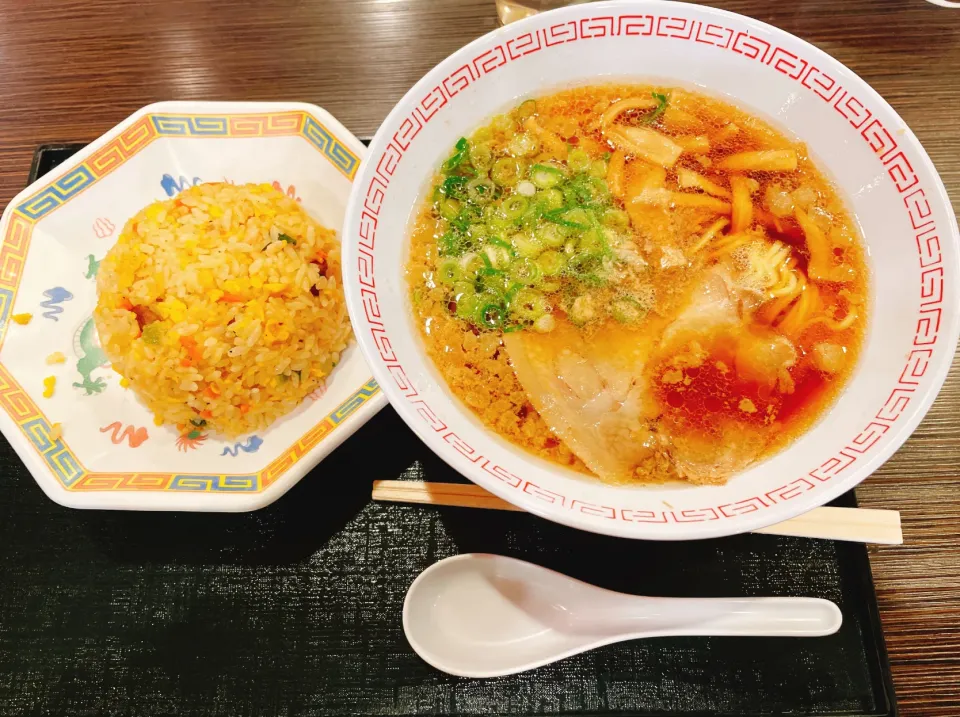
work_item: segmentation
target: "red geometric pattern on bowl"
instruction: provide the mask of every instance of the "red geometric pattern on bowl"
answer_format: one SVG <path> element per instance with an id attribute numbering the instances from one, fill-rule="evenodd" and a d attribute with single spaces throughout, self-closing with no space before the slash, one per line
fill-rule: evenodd
<path id="1" fill-rule="evenodd" d="M 511 37 L 460 66 L 428 92 L 399 126 L 380 158 L 370 158 L 378 167 L 366 190 L 359 234 L 358 274 L 366 324 L 381 357 L 401 392 L 428 426 L 460 454 L 460 459 L 477 465 L 503 483 L 534 498 L 600 520 L 652 523 L 689 523 L 727 519 L 759 511 L 793 499 L 829 481 L 866 456 L 909 406 L 919 381 L 928 369 L 939 335 L 945 279 L 938 233 L 927 196 L 907 152 L 862 99 L 812 62 L 787 49 L 744 31 L 675 14 L 610 14 L 553 24 Z M 399 162 L 424 126 L 436 117 L 454 96 L 476 80 L 521 57 L 562 44 L 616 36 L 655 36 L 715 46 L 773 68 L 833 107 L 867 143 L 898 192 L 913 229 L 922 273 L 920 290 L 921 306 L 917 319 L 913 350 L 909 353 L 898 382 L 869 423 L 837 453 L 804 475 L 761 495 L 729 504 L 682 510 L 633 510 L 591 505 L 539 487 L 483 456 L 441 421 L 407 377 L 392 348 L 390 337 L 382 322 L 374 276 L 377 221 L 383 199 Z"/>

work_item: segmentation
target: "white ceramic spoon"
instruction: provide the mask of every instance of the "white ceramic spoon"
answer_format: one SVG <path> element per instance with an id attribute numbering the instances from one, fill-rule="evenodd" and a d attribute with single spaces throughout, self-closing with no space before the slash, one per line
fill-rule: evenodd
<path id="1" fill-rule="evenodd" d="M 408 590 L 403 609 L 403 628 L 412 647 L 424 660 L 441 671 L 460 676 L 482 678 L 511 674 L 535 668 L 600 646 L 629 639 L 666 636 L 782 636 L 813 637 L 834 634 L 840 627 L 843 615 L 833 602 L 814 598 L 658 598 L 629 595 L 602 589 L 521 560 L 489 554 L 466 554 L 442 560 L 421 573 Z"/>

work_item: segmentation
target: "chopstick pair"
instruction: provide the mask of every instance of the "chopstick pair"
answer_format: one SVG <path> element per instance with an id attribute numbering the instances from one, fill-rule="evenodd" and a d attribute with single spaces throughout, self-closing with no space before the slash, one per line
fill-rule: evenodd
<path id="1" fill-rule="evenodd" d="M 817 508 L 795 518 L 751 532 L 776 535 L 883 544 L 902 544 L 903 540 L 899 511 L 826 506 Z M 477 485 L 408 481 L 374 481 L 372 498 L 379 501 L 515 511 L 523 512 L 523 510 L 497 497 Z"/>

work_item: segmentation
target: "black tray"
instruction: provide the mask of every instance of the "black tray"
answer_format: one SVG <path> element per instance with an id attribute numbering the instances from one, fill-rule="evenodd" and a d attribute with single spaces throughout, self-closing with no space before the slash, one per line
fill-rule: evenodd
<path id="1" fill-rule="evenodd" d="M 463 480 L 422 445 L 388 407 L 275 504 L 256 513 L 231 515 L 72 511 L 48 501 L 6 442 L 0 443 L 4 496 L 0 508 L 0 712 L 5 715 L 345 715 L 848 715 L 896 715 L 896 706 L 866 550 L 861 545 L 757 535 L 675 544 L 632 542 L 578 532 L 520 513 L 370 503 L 372 479 Z M 451 677 L 431 669 L 412 652 L 403 635 L 399 616 L 405 591 L 419 571 L 450 554 L 481 551 L 506 554 L 536 562 L 608 588 L 654 596 L 801 595 L 829 598 L 840 606 L 845 621 L 838 635 L 816 639 L 685 638 L 638 641 L 611 646 L 521 675 L 484 681 Z M 32 174 L 42 175 L 81 146 L 41 147 Z M 852 492 L 836 503 L 855 506 Z"/>

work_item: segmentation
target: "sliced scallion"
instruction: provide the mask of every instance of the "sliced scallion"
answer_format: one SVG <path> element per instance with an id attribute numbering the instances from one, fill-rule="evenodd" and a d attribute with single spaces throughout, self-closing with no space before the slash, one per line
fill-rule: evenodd
<path id="1" fill-rule="evenodd" d="M 503 308 L 500 304 L 488 303 L 481 306 L 477 313 L 478 322 L 482 327 L 493 330 L 500 328 L 503 324 L 504 314 Z"/>
<path id="2" fill-rule="evenodd" d="M 460 237 L 454 232 L 447 232 L 438 239 L 438 248 L 441 255 L 448 256 L 459 255 L 462 251 L 462 243 Z"/>
<path id="3" fill-rule="evenodd" d="M 599 227 L 593 227 L 585 232 L 580 238 L 579 249 L 582 252 L 599 256 L 604 254 L 608 251 L 608 246 L 604 235 Z"/>
<path id="4" fill-rule="evenodd" d="M 577 172 L 584 172 L 589 168 L 592 160 L 588 154 L 583 149 L 577 148 L 572 148 L 569 152 L 567 160 L 567 164 L 572 171 Z"/>
<path id="5" fill-rule="evenodd" d="M 489 143 L 472 144 L 469 151 L 469 157 L 472 165 L 479 170 L 487 170 L 493 165 L 494 157 L 492 148 Z"/>
<path id="6" fill-rule="evenodd" d="M 530 170 L 530 178 L 534 185 L 541 189 L 548 189 L 558 186 L 566 177 L 560 170 L 550 166 L 542 164 L 534 164 Z"/>
<path id="7" fill-rule="evenodd" d="M 529 258 L 523 257 L 511 263 L 508 272 L 511 278 L 520 283 L 527 286 L 535 286 L 541 281 L 543 273 L 538 263 Z"/>
<path id="8" fill-rule="evenodd" d="M 482 258 L 478 254 L 471 252 L 461 257 L 460 262 L 461 275 L 467 280 L 474 280 L 480 274 L 481 270 L 485 268 L 485 264 Z"/>
<path id="9" fill-rule="evenodd" d="M 458 169 L 463 162 L 467 157 L 469 146 L 469 141 L 465 138 L 461 137 L 456 144 L 454 153 L 442 164 L 441 168 L 443 172 L 450 173 Z"/>
<path id="10" fill-rule="evenodd" d="M 483 248 L 480 254 L 481 259 L 486 265 L 481 273 L 498 273 L 509 265 L 512 259 L 512 252 L 504 247 L 489 243 L 487 243 Z"/>
<path id="11" fill-rule="evenodd" d="M 469 177 L 459 176 L 449 176 L 444 179 L 440 186 L 440 193 L 446 196 L 454 197 L 458 198 L 463 196 L 465 192 L 465 186 L 469 181 Z"/>
<path id="12" fill-rule="evenodd" d="M 452 197 L 445 197 L 438 202 L 438 210 L 441 217 L 448 220 L 456 219 L 460 211 L 460 202 Z"/>
<path id="13" fill-rule="evenodd" d="M 550 307 L 544 295 L 540 292 L 534 289 L 522 289 L 517 292 L 511 305 L 512 313 L 519 318 L 524 321 L 532 322 L 549 311 Z"/>
<path id="14" fill-rule="evenodd" d="M 511 258 L 516 256 L 516 251 L 510 243 L 498 237 L 488 237 L 486 242 L 494 246 L 499 247 L 507 251 Z"/>
<path id="15" fill-rule="evenodd" d="M 511 187 L 515 185 L 520 179 L 524 171 L 524 167 L 523 163 L 516 159 L 511 157 L 503 157 L 495 161 L 491 169 L 490 176 L 493 181 L 500 186 Z"/>
<path id="16" fill-rule="evenodd" d="M 566 241 L 566 237 L 562 227 L 556 224 L 550 223 L 540 224 L 536 231 L 535 235 L 545 247 L 554 248 L 562 247 Z"/>
<path id="17" fill-rule="evenodd" d="M 562 272 L 566 264 L 566 260 L 564 255 L 554 250 L 549 250 L 542 253 L 537 259 L 537 264 L 544 275 L 549 276 L 556 276 Z"/>
<path id="18" fill-rule="evenodd" d="M 471 321 L 475 321 L 479 313 L 481 303 L 486 298 L 476 293 L 468 293 L 463 295 L 456 300 L 456 314 L 459 318 Z"/>
<path id="19" fill-rule="evenodd" d="M 508 152 L 515 157 L 529 157 L 537 154 L 540 148 L 540 144 L 536 137 L 529 133 L 519 132 L 513 136 L 507 146 Z"/>
<path id="20" fill-rule="evenodd" d="M 589 217 L 582 209 L 568 209 L 564 207 L 556 210 L 552 210 L 544 213 L 543 216 L 546 220 L 564 227 L 585 231 L 590 228 L 591 224 Z"/>
<path id="21" fill-rule="evenodd" d="M 481 205 L 486 204 L 493 200 L 496 187 L 493 181 L 485 177 L 479 177 L 470 181 L 466 186 L 466 192 L 468 200 Z"/>
<path id="22" fill-rule="evenodd" d="M 616 208 L 608 208 L 602 213 L 600 220 L 603 225 L 619 229 L 624 229 L 628 227 L 630 223 L 629 215 L 623 210 Z"/>
<path id="23" fill-rule="evenodd" d="M 476 294 L 476 290 L 472 282 L 460 280 L 453 284 L 452 291 L 454 300 L 459 302 L 462 297 Z"/>
<path id="24" fill-rule="evenodd" d="M 524 120 L 537 113 L 537 106 L 535 100 L 529 99 L 520 104 L 516 109 L 514 113 L 518 120 Z"/>
<path id="25" fill-rule="evenodd" d="M 543 246 L 539 239 L 534 235 L 524 232 L 519 232 L 510 236 L 510 243 L 521 257 L 534 258 L 538 256 L 543 250 Z"/>
<path id="26" fill-rule="evenodd" d="M 504 217 L 500 211 L 499 205 L 489 204 L 485 206 L 482 219 L 485 222 L 489 232 L 496 234 L 500 233 L 505 229 L 509 227 L 512 223 Z"/>
<path id="27" fill-rule="evenodd" d="M 521 218 L 526 212 L 530 204 L 528 198 L 518 195 L 512 195 L 501 201 L 501 212 L 504 217 L 511 221 L 515 221 Z"/>
<path id="28" fill-rule="evenodd" d="M 584 206 L 593 207 L 609 204 L 610 198 L 609 189 L 605 180 L 585 174 L 579 174 L 564 185 L 563 192 L 566 200 L 570 203 Z"/>
<path id="29" fill-rule="evenodd" d="M 537 188 L 530 180 L 522 180 L 516 185 L 515 192 L 518 194 L 530 198 L 535 196 L 537 192 Z"/>
<path id="30" fill-rule="evenodd" d="M 450 257 L 445 259 L 438 264 L 436 275 L 439 282 L 445 284 L 451 285 L 458 281 L 461 277 L 461 272 L 459 262 L 454 258 Z"/>
<path id="31" fill-rule="evenodd" d="M 562 192 L 558 189 L 552 188 L 543 191 L 538 195 L 538 200 L 545 211 L 557 210 L 564 206 L 564 198 Z"/>
<path id="32" fill-rule="evenodd" d="M 474 204 L 467 202 L 461 206 L 460 212 L 458 215 L 458 219 L 465 224 L 471 224 L 480 223 L 482 219 L 482 208 L 476 204 Z"/>
<path id="33" fill-rule="evenodd" d="M 503 302 L 508 311 L 512 303 L 517 292 L 525 287 L 522 283 L 515 281 L 511 281 L 509 287 L 504 294 Z"/>

